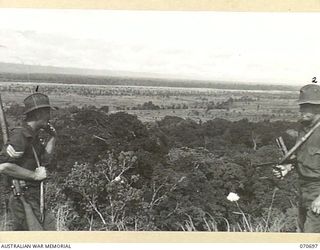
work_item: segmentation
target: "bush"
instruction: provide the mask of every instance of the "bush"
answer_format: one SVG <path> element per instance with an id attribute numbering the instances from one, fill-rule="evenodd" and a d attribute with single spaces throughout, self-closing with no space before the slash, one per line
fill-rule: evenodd
<path id="1" fill-rule="evenodd" d="M 238 226 L 241 215 L 235 213 L 239 207 L 225 199 L 230 191 L 240 194 L 239 205 L 245 214 L 250 217 L 252 227 L 259 228 L 268 216 L 268 212 L 272 214 L 267 225 L 269 231 L 281 228 L 272 225 L 284 220 L 284 216 L 294 217 L 291 209 L 296 203 L 295 191 L 296 175 L 290 175 L 287 181 L 278 182 L 271 176 L 271 166 L 255 167 L 259 163 L 276 162 L 280 156 L 274 141 L 277 136 L 282 135 L 290 148 L 294 141 L 286 132 L 289 128 L 296 128 L 296 123 L 274 122 L 252 123 L 245 119 L 234 122 L 222 119 L 216 119 L 199 124 L 191 120 L 170 116 L 152 124 L 144 124 L 135 116 L 122 112 L 108 114 L 103 110 L 88 106 L 82 108 L 72 107 L 61 109 L 53 114 L 59 137 L 56 155 L 52 165 L 52 182 L 48 186 L 48 199 L 57 216 L 60 230 L 199 230 L 203 231 L 236 230 L 244 230 L 243 225 Z M 295 231 L 295 225 L 289 217 L 281 230 Z M 278 189 L 276 197 L 272 194 Z"/>
<path id="2" fill-rule="evenodd" d="M 72 202 L 70 207 L 79 214 L 73 222 L 73 230 L 152 230 L 154 227 L 148 218 L 148 213 L 143 212 L 147 209 L 147 204 L 143 202 L 142 191 L 131 186 L 138 181 L 140 175 L 127 175 L 128 170 L 134 167 L 137 159 L 132 152 L 122 152 L 118 155 L 109 152 L 105 158 L 93 165 L 86 163 L 75 163 L 63 186 L 66 195 Z"/>

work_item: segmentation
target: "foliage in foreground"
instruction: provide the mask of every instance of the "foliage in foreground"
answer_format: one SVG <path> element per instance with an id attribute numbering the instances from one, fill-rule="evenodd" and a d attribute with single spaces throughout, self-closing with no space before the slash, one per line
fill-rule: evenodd
<path id="1" fill-rule="evenodd" d="M 48 203 L 55 211 L 59 230 L 145 230 L 230 231 L 295 231 L 296 198 L 295 175 L 291 175 L 288 180 L 280 182 L 271 177 L 271 166 L 257 167 L 256 164 L 278 160 L 280 156 L 274 143 L 275 137 L 282 135 L 290 148 L 295 139 L 287 135 L 284 131 L 297 125 L 284 122 L 249 123 L 246 119 L 235 122 L 217 119 L 201 124 L 176 117 L 166 117 L 155 124 L 143 124 L 137 117 L 121 112 L 108 115 L 104 112 L 93 107 L 78 108 L 72 107 L 60 110 L 55 117 L 59 138 L 56 157 L 52 164 L 52 177 L 47 185 Z M 237 204 L 226 199 L 229 192 L 236 192 L 241 197 Z"/>

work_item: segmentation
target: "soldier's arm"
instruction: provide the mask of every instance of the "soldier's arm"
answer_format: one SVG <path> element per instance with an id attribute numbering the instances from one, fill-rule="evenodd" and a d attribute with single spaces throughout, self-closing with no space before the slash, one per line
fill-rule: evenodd
<path id="1" fill-rule="evenodd" d="M 21 129 L 14 129 L 12 135 L 9 140 L 4 146 L 0 154 L 0 173 L 5 174 L 11 177 L 26 180 L 41 180 L 46 178 L 46 173 L 44 168 L 36 169 L 35 171 L 31 171 L 25 168 L 21 167 L 19 163 L 23 158 L 24 153 L 26 149 L 26 146 L 28 142 Z"/>
<path id="2" fill-rule="evenodd" d="M 41 181 L 47 177 L 45 168 L 39 168 L 34 171 L 31 171 L 21 167 L 13 163 L 5 162 L 7 163 L 4 163 L 0 164 L 0 174 L 4 174 L 14 178 L 22 179 L 27 180 Z"/>

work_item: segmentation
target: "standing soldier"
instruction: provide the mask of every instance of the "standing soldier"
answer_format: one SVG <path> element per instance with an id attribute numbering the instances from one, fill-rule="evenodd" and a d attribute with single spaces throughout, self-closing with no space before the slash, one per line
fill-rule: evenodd
<path id="1" fill-rule="evenodd" d="M 317 127 L 313 133 L 307 139 L 296 151 L 296 161 L 297 159 L 296 167 L 299 178 L 299 208 L 298 223 L 300 232 L 315 233 L 320 233 L 320 127 Z M 298 104 L 300 105 L 300 110 L 301 116 L 300 120 L 301 126 L 297 142 L 310 131 L 310 129 L 315 127 L 320 121 L 320 86 L 314 84 L 310 84 L 301 88 Z M 277 165 L 279 171 L 274 170 L 274 175 L 279 178 L 283 177 L 294 168 L 292 164 Z"/>
<path id="2" fill-rule="evenodd" d="M 45 164 L 49 162 L 54 149 L 57 135 L 55 129 L 49 124 L 50 116 L 50 109 L 52 109 L 49 102 L 49 98 L 45 95 L 40 93 L 35 93 L 24 99 L 25 111 L 25 118 L 22 127 L 13 129 L 8 141 L 4 146 L 0 154 L 0 162 L 4 163 L 0 165 L 0 171 L 5 174 L 18 179 L 12 179 L 14 193 L 9 197 L 9 208 L 13 218 L 13 230 L 32 230 L 28 224 L 30 224 L 30 218 L 23 204 L 22 199 L 18 199 L 17 195 L 23 194 L 23 199 L 31 209 L 33 213 L 31 220 L 39 220 L 34 222 L 40 224 L 43 230 L 55 230 L 55 224 L 53 216 L 49 212 L 44 213 L 43 202 L 43 193 L 41 180 L 46 178 L 46 173 L 44 168 Z M 51 136 L 46 145 L 42 144 L 39 138 L 39 134 L 40 130 L 44 130 Z"/>

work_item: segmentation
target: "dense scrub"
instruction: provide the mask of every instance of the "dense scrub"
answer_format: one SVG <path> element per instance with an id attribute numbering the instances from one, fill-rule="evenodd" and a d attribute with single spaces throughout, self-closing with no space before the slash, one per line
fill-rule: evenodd
<path id="1" fill-rule="evenodd" d="M 290 175 L 287 181 L 276 181 L 271 174 L 271 166 L 256 167 L 258 163 L 275 162 L 281 157 L 275 143 L 275 138 L 281 135 L 289 147 L 293 145 L 295 138 L 289 136 L 286 130 L 298 127 L 296 123 L 263 121 L 258 123 L 252 123 L 245 119 L 236 122 L 220 119 L 216 119 L 200 124 L 194 121 L 171 116 L 166 117 L 159 122 L 144 124 L 136 117 L 123 112 L 108 114 L 102 109 L 91 107 L 61 109 L 54 114 L 55 125 L 59 135 L 56 155 L 50 170 L 52 176 L 47 184 L 47 190 L 49 205 L 56 212 L 59 230 L 198 230 L 295 231 L 295 174 Z M 238 203 L 230 202 L 226 198 L 230 191 L 240 195 Z M 8 115 L 15 115 L 19 108 L 8 110 Z M 248 221 L 252 228 L 246 224 L 244 218 Z"/>

